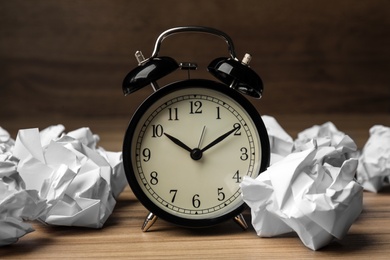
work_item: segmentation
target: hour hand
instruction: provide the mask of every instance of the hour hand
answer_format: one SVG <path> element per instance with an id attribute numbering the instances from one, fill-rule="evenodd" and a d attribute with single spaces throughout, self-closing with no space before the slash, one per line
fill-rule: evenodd
<path id="1" fill-rule="evenodd" d="M 166 133 L 163 134 L 166 136 L 177 145 L 186 150 L 190 152 L 192 151 L 192 149 L 188 147 L 188 146 L 178 139 Z"/>

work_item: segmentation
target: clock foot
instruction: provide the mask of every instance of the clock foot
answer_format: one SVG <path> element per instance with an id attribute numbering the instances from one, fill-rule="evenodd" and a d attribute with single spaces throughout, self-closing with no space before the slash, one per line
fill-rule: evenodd
<path id="1" fill-rule="evenodd" d="M 148 231 L 148 230 L 156 221 L 158 217 L 151 212 L 149 212 L 149 213 L 145 219 L 145 220 L 142 226 L 142 231 L 144 232 Z"/>
<path id="2" fill-rule="evenodd" d="M 240 214 L 234 217 L 234 221 L 244 230 L 245 230 L 249 227 L 248 226 L 242 214 Z"/>

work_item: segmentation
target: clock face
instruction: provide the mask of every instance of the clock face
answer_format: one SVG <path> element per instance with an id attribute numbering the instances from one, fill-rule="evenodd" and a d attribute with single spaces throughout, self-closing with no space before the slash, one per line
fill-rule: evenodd
<path id="1" fill-rule="evenodd" d="M 239 214 L 244 206 L 239 185 L 244 176 L 255 177 L 269 165 L 269 146 L 267 133 L 259 115 L 250 103 L 237 92 L 221 84 L 206 80 L 188 80 L 169 85 L 152 94 L 139 108 L 131 121 L 125 137 L 124 146 L 124 164 L 128 180 L 135 195 L 151 212 L 164 219 L 180 225 L 191 226 L 208 226 Z"/>

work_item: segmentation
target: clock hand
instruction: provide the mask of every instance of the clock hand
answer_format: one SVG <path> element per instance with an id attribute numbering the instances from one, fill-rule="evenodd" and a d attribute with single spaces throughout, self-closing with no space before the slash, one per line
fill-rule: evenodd
<path id="1" fill-rule="evenodd" d="M 190 148 L 178 139 L 166 133 L 163 134 L 166 136 L 177 145 L 186 150 L 190 152 L 194 149 L 192 149 Z"/>
<path id="2" fill-rule="evenodd" d="M 199 149 L 201 144 L 202 143 L 206 128 L 206 126 L 204 126 L 202 130 L 202 131 L 199 142 L 198 147 Z"/>
<path id="3" fill-rule="evenodd" d="M 236 127 L 222 135 L 210 143 L 205 147 L 202 150 L 201 148 L 201 152 L 204 152 L 210 148 L 217 144 L 223 140 L 235 131 L 237 130 L 237 127 Z"/>

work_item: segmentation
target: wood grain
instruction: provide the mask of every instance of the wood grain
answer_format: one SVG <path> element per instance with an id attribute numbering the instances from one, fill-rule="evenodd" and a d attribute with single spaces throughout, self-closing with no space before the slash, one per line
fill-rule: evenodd
<path id="1" fill-rule="evenodd" d="M 122 80 L 129 70 L 137 66 L 133 53 L 140 48 L 147 57 L 151 54 L 155 40 L 162 31 L 172 27 L 184 25 L 200 25 L 214 27 L 226 32 L 233 40 L 240 58 L 247 51 L 254 56 L 250 66 L 263 78 L 265 85 L 264 99 L 252 102 L 265 114 L 301 113 L 390 113 L 390 33 L 389 2 L 384 0 L 356 1 L 301 0 L 292 2 L 285 0 L 275 2 L 250 0 L 240 1 L 184 1 L 172 0 L 164 1 L 106 0 L 84 1 L 54 1 L 44 0 L 28 1 L 0 1 L 0 119 L 24 116 L 42 116 L 54 118 L 81 117 L 119 117 L 131 114 L 143 98 L 152 92 L 149 87 L 124 99 L 121 89 Z M 212 59 L 228 55 L 225 43 L 216 37 L 195 35 L 180 35 L 165 40 L 160 54 L 173 57 L 179 61 L 196 61 L 200 67 L 193 77 L 210 77 L 205 68 Z M 185 73 L 177 71 L 168 80 L 185 78 Z"/>
<path id="2" fill-rule="evenodd" d="M 34 223 L 36 231 L 27 235 L 14 245 L 0 248 L 0 252 L 3 259 L 21 259 L 75 258 L 92 259 L 100 258 L 163 259 L 261 259 L 279 259 L 283 258 L 296 259 L 320 258 L 351 259 L 385 259 L 390 252 L 389 246 L 390 236 L 389 224 L 390 208 L 387 202 L 390 195 L 389 189 L 378 194 L 364 192 L 364 210 L 359 218 L 353 225 L 344 239 L 340 241 L 335 241 L 319 251 L 312 251 L 304 246 L 296 235 L 292 234 L 271 238 L 258 238 L 253 228 L 243 231 L 232 220 L 208 229 L 185 229 L 171 225 L 159 219 L 149 232 L 143 233 L 140 227 L 147 212 L 134 197 L 130 190 L 126 189 L 121 195 L 114 211 L 103 229 L 99 230 L 71 227 L 52 227 Z M 243 216 L 250 222 L 250 214 L 247 210 Z"/>
<path id="3" fill-rule="evenodd" d="M 0 248 L 0 259 L 30 259 L 73 258 L 94 259 L 98 258 L 109 259 L 115 258 L 134 259 L 271 259 L 311 259 L 315 258 L 356 259 L 386 259 L 390 253 L 390 186 L 377 193 L 364 192 L 363 201 L 363 211 L 343 240 L 333 242 L 319 251 L 313 251 L 305 247 L 296 235 L 292 234 L 271 238 L 258 238 L 252 226 L 245 232 L 231 220 L 219 225 L 205 229 L 188 229 L 175 226 L 159 219 L 149 232 L 143 233 L 140 228 L 148 212 L 136 199 L 128 186 L 118 199 L 116 207 L 102 229 L 90 229 L 84 228 L 47 226 L 33 221 L 36 231 L 23 237 L 15 244 Z M 342 114 L 330 115 L 325 114 L 316 116 L 302 115 L 278 116 L 278 121 L 294 139 L 299 132 L 315 123 L 331 121 L 341 130 L 349 134 L 361 149 L 367 140 L 369 127 L 375 124 L 390 125 L 390 115 L 370 115 Z M 120 119 L 105 119 L 87 118 L 83 119 L 69 119 L 63 122 L 69 131 L 79 127 L 86 123 L 101 139 L 98 144 L 108 150 L 121 150 L 122 138 L 127 122 Z M 46 126 L 51 119 L 45 118 L 10 119 L 5 127 L 14 136 L 21 126 Z M 245 211 L 244 216 L 250 226 L 250 211 Z"/>

